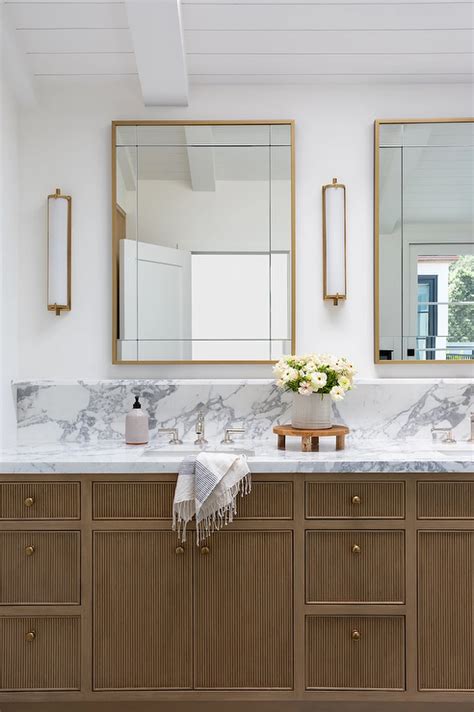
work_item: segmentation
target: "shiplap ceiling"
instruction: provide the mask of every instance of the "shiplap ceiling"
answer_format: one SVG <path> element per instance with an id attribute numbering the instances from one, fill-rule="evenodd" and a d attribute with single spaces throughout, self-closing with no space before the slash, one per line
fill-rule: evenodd
<path id="1" fill-rule="evenodd" d="M 182 0 L 181 5 L 181 34 L 185 59 L 184 69 L 191 84 L 218 83 L 415 82 L 472 82 L 473 72 L 474 3 L 470 1 L 442 0 L 298 0 L 247 0 L 206 2 L 202 0 Z M 145 83 L 153 79 L 153 68 L 163 65 L 163 53 L 158 63 L 152 61 L 152 37 L 156 38 L 155 47 L 163 45 L 160 39 L 167 35 L 167 27 L 155 27 L 156 34 L 142 40 L 150 43 L 149 51 L 141 52 L 141 35 L 131 32 L 126 2 L 86 0 L 74 1 L 13 0 L 5 2 L 9 21 L 33 74 L 43 78 L 58 76 L 131 75 L 140 79 L 145 97 Z"/>

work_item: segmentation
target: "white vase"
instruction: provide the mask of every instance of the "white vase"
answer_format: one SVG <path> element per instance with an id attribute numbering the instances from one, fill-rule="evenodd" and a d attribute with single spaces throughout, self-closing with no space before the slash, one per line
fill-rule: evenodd
<path id="1" fill-rule="evenodd" d="M 329 394 L 321 394 L 302 395 L 298 393 L 293 393 L 292 418 L 292 427 L 299 429 L 327 429 L 332 427 L 332 420 L 331 397 Z"/>

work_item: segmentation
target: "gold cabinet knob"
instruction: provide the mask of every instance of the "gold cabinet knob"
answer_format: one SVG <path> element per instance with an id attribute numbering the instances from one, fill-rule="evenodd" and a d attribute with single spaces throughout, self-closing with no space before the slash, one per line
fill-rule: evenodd
<path id="1" fill-rule="evenodd" d="M 351 550 L 353 554 L 360 554 L 361 550 L 360 546 L 356 544 L 354 544 Z"/>
<path id="2" fill-rule="evenodd" d="M 201 555 L 208 555 L 210 552 L 210 550 L 208 546 L 202 546 L 200 549 Z"/>
<path id="3" fill-rule="evenodd" d="M 29 545 L 31 546 L 26 546 L 24 551 L 27 556 L 31 556 L 34 554 L 35 550 L 34 546 Z"/>
<path id="4" fill-rule="evenodd" d="M 356 505 L 360 505 L 361 502 L 361 498 L 357 495 L 353 495 L 351 499 L 352 504 Z"/>
<path id="5" fill-rule="evenodd" d="M 24 501 L 24 503 L 25 507 L 29 508 L 33 506 L 35 502 L 34 498 L 32 497 L 26 497 Z"/>
<path id="6" fill-rule="evenodd" d="M 351 636 L 352 640 L 356 641 L 360 640 L 361 635 L 359 631 L 355 629 L 353 631 L 352 629 Z"/>
<path id="7" fill-rule="evenodd" d="M 175 553 L 178 555 L 183 555 L 185 551 L 184 547 L 180 546 L 177 546 L 175 550 Z"/>
<path id="8" fill-rule="evenodd" d="M 36 632 L 34 631 L 30 631 L 25 634 L 25 641 L 28 642 L 32 642 L 35 640 L 36 636 Z"/>

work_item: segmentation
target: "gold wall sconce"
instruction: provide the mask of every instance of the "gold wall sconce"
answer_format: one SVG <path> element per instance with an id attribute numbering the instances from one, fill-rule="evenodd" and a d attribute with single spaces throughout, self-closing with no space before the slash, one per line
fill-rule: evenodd
<path id="1" fill-rule="evenodd" d="M 54 311 L 58 317 L 62 311 L 71 311 L 71 213 L 72 201 L 71 196 L 63 195 L 58 187 L 55 194 L 48 195 L 48 311 Z"/>
<path id="2" fill-rule="evenodd" d="M 334 305 L 338 305 L 339 301 L 347 299 L 346 256 L 346 189 L 344 185 L 337 182 L 337 178 L 333 178 L 332 184 L 324 185 L 322 189 L 323 235 L 323 300 L 332 300 Z"/>

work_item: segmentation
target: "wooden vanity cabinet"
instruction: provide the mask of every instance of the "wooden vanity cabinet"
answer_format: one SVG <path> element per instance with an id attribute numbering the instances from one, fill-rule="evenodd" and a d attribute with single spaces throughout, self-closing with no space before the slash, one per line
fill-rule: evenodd
<path id="1" fill-rule="evenodd" d="M 474 531 L 444 530 L 437 531 L 423 530 L 418 533 L 418 613 L 419 655 L 419 690 L 474 690 Z"/>
<path id="2" fill-rule="evenodd" d="M 251 495 L 237 501 L 238 517 L 197 548 L 193 525 L 183 545 L 171 530 L 171 511 L 176 475 L 66 475 L 44 480 L 41 475 L 0 476 L 0 702 L 96 701 L 126 702 L 153 701 L 160 703 L 179 702 L 240 701 L 242 710 L 252 701 L 339 701 L 408 702 L 474 702 L 474 474 L 305 474 L 254 475 Z"/>
<path id="3" fill-rule="evenodd" d="M 168 531 L 95 531 L 93 535 L 93 686 L 95 690 L 138 689 L 191 689 L 193 680 L 192 669 L 192 539 L 185 545 L 178 545 L 175 533 Z"/>
<path id="4" fill-rule="evenodd" d="M 196 669 L 195 686 L 198 689 L 293 689 L 293 539 L 291 531 L 238 531 L 227 528 L 211 538 L 197 553 L 195 587 L 195 639 Z"/>

